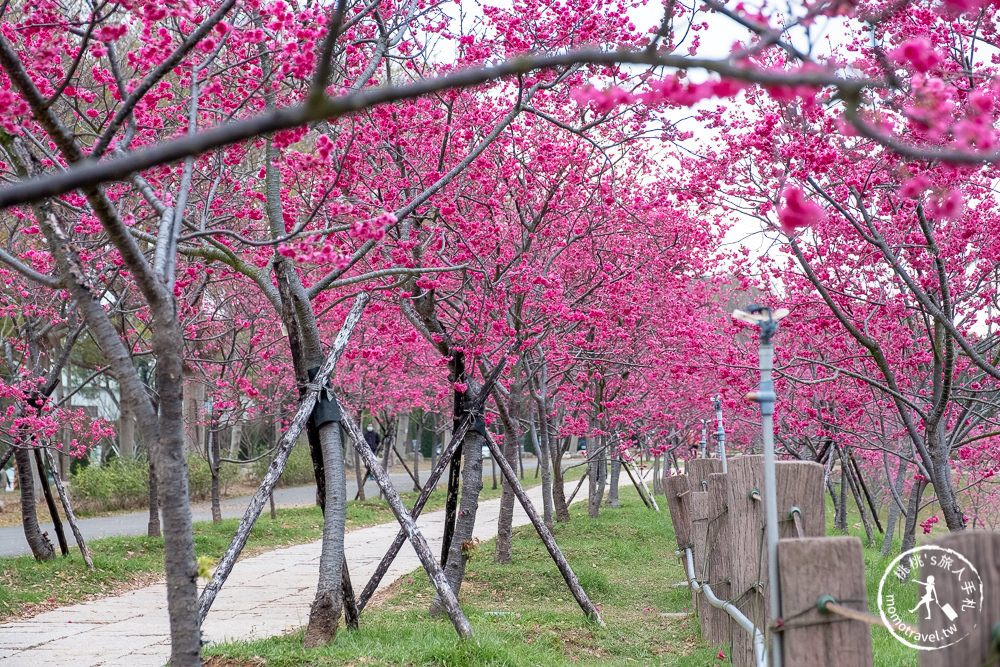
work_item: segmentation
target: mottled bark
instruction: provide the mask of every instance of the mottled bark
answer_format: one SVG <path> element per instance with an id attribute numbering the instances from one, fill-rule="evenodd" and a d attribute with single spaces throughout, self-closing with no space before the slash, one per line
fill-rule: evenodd
<path id="1" fill-rule="evenodd" d="M 611 460 L 610 480 L 608 498 L 608 506 L 612 508 L 620 508 L 619 493 L 618 488 L 621 469 L 621 462 L 619 456 L 613 456 Z"/>
<path id="2" fill-rule="evenodd" d="M 502 455 L 513 470 L 517 469 L 518 433 L 523 401 L 523 387 L 519 365 L 514 369 L 514 379 L 511 384 L 507 411 L 502 408 L 500 392 L 494 392 L 494 399 L 497 403 L 505 431 L 503 440 Z M 494 557 L 496 563 L 509 564 L 512 560 L 512 521 L 516 497 L 512 484 L 504 480 L 499 513 Z M 495 477 L 499 462 L 494 460 L 493 469 Z"/>
<path id="3" fill-rule="evenodd" d="M 31 456 L 27 449 L 17 447 L 14 452 L 20 495 L 22 522 L 25 536 L 34 557 L 38 562 L 52 559 L 55 555 L 54 547 L 46 534 L 41 531 L 37 518 L 33 475 L 31 469 Z"/>
<path id="4" fill-rule="evenodd" d="M 912 486 L 909 500 L 906 512 L 906 520 L 904 526 L 904 532 L 901 551 L 905 552 L 913 548 L 916 543 L 916 529 L 921 497 L 927 485 L 923 479 L 919 479 Z"/>
<path id="5" fill-rule="evenodd" d="M 323 536 L 319 568 L 319 577 L 316 595 L 311 607 L 309 621 L 303 642 L 305 647 L 310 648 L 328 644 L 336 635 L 344 603 L 343 587 L 344 539 L 346 503 L 346 478 L 344 474 L 343 451 L 339 423 L 329 423 L 319 428 L 325 475 L 325 502 Z"/>
<path id="6" fill-rule="evenodd" d="M 887 558 L 892 552 L 892 544 L 896 523 L 901 513 L 902 512 L 894 496 L 889 506 L 887 521 L 881 554 L 883 558 Z M 895 482 L 887 478 L 887 484 L 893 484 L 896 492 L 895 496 L 902 494 L 907 464 L 906 460 L 900 456 Z"/>

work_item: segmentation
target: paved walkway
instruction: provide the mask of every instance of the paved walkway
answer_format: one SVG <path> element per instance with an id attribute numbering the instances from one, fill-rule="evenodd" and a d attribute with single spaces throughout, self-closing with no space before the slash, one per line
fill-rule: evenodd
<path id="1" fill-rule="evenodd" d="M 145 535 L 147 531 L 148 510 L 101 517 L 87 518 L 78 520 L 83 537 L 87 540 L 116 536 Z M 274 495 L 276 507 L 301 507 L 315 504 L 315 485 L 275 489 Z M 20 525 L 0 527 L 0 556 L 15 556 L 31 554 L 30 549 Z M 252 496 L 241 496 L 221 500 L 220 507 L 224 518 L 242 518 Z M 192 504 L 192 513 L 194 522 L 212 520 L 210 502 Z M 412 489 L 412 478 L 405 472 L 394 472 L 389 475 L 397 490 L 408 491 Z M 347 486 L 347 498 L 355 498 L 357 487 L 354 474 L 349 472 Z M 375 481 L 367 481 L 365 485 L 366 498 L 377 497 L 380 491 Z M 48 535 L 57 548 L 54 528 L 51 523 L 45 523 L 40 526 Z M 492 462 L 488 461 L 484 463 L 484 483 L 491 484 Z M 525 472 L 532 475 L 537 461 L 533 458 L 524 460 Z M 71 549 L 76 549 L 68 524 L 63 523 Z M 426 479 L 429 471 L 422 469 L 420 479 Z M 0 499 L 6 494 L 0 493 Z"/>
<path id="2" fill-rule="evenodd" d="M 20 622 L 0 625 L 0 667 L 86 666 L 159 667 L 170 657 L 165 585 L 159 584 L 122 595 L 57 609 Z M 281 634 L 305 625 L 317 582 L 320 541 L 269 552 L 238 562 L 215 602 L 202 628 L 205 642 L 261 638 Z M 360 592 L 399 530 L 395 522 L 349 532 L 345 536 L 345 546 L 355 590 Z M 480 502 L 475 536 L 485 541 L 495 536 L 500 498 Z M 380 589 L 422 565 L 407 541 L 383 580 Z M 444 510 L 422 515 L 417 522 L 435 554 L 440 553 Z M 514 526 L 530 523 L 523 509 L 515 504 Z M 533 503 L 541 510 L 541 486 L 526 490 Z M 576 501 L 587 498 L 586 488 L 580 488 Z M 566 485 L 569 494 L 576 485 L 575 481 Z"/>

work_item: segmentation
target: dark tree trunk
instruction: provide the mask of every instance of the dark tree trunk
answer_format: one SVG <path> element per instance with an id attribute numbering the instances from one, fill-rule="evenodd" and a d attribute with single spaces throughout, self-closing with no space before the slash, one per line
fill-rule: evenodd
<path id="1" fill-rule="evenodd" d="M 61 518 L 58 512 L 47 476 L 41 450 L 37 448 L 34 451 L 34 458 L 47 507 L 54 527 L 61 553 L 64 557 L 69 555 L 69 550 Z"/>
<path id="2" fill-rule="evenodd" d="M 161 525 L 159 513 L 158 492 L 158 483 L 155 464 L 152 459 L 152 455 L 150 452 L 149 471 L 149 512 L 147 526 L 147 536 L 153 538 L 159 538 L 161 535 Z"/>
<path id="3" fill-rule="evenodd" d="M 159 400 L 159 443 L 153 448 L 156 465 L 159 506 L 163 514 L 163 528 L 168 606 L 171 631 L 171 664 L 185 667 L 201 664 L 201 638 L 198 605 L 197 572 L 189 497 L 188 473 L 184 443 L 183 386 L 183 334 L 172 305 L 154 308 L 154 329 L 152 347 L 156 355 L 156 384 Z"/>
<path id="4" fill-rule="evenodd" d="M 848 471 L 842 462 L 841 467 L 841 474 L 839 492 L 839 499 L 835 505 L 835 529 L 844 533 L 848 532 L 847 517 L 847 495 L 848 479 L 847 481 Z"/>
<path id="5" fill-rule="evenodd" d="M 208 432 L 208 437 L 210 441 L 210 447 L 211 497 L 211 508 L 213 524 L 220 524 L 222 521 L 221 506 L 220 502 L 219 473 L 221 462 L 221 455 L 218 432 L 213 429 Z"/>
<path id="6" fill-rule="evenodd" d="M 912 488 L 906 512 L 907 516 L 905 524 L 901 550 L 904 552 L 913 548 L 916 543 L 916 528 L 920 502 L 923 492 L 927 485 L 923 479 L 919 479 L 914 484 Z"/>
<path id="7" fill-rule="evenodd" d="M 14 453 L 17 475 L 19 483 L 22 519 L 25 537 L 36 561 L 43 561 L 52 559 L 55 555 L 54 547 L 46 534 L 41 531 L 37 518 L 34 484 L 31 468 L 31 457 L 26 449 L 16 447 Z"/>

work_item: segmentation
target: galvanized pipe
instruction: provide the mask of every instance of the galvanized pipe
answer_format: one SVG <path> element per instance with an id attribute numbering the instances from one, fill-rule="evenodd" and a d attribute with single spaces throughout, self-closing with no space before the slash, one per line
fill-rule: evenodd
<path id="1" fill-rule="evenodd" d="M 758 627 L 735 606 L 731 602 L 722 600 L 716 597 L 708 583 L 699 583 L 696 578 L 692 552 L 691 548 L 685 548 L 686 571 L 689 584 L 695 591 L 704 594 L 707 601 L 713 606 L 722 609 L 732 617 L 737 624 L 751 634 L 753 638 L 755 664 L 759 667 L 767 667 L 767 651 L 765 637 Z"/>

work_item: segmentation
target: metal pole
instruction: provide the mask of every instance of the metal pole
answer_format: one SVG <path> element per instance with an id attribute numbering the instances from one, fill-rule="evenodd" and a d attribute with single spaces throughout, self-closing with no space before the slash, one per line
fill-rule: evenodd
<path id="1" fill-rule="evenodd" d="M 774 355 L 772 339 L 778 328 L 778 321 L 789 313 L 784 308 L 774 312 L 769 308 L 751 304 L 746 312 L 738 310 L 733 313 L 733 317 L 760 327 L 759 359 L 760 379 L 758 390 L 746 396 L 760 405 L 762 420 L 762 435 L 764 455 L 764 491 L 763 495 L 766 523 L 766 545 L 768 557 L 768 584 L 770 609 L 769 620 L 782 618 L 778 561 L 777 557 L 778 537 L 778 514 L 777 510 L 773 413 L 776 399 L 772 375 Z M 768 623 L 771 628 L 769 662 L 772 667 L 782 667 L 781 635 L 773 630 L 773 623 Z"/>
<path id="2" fill-rule="evenodd" d="M 703 418 L 701 420 L 701 440 L 700 444 L 701 456 L 702 459 L 707 458 L 707 420 Z"/>
<path id="3" fill-rule="evenodd" d="M 714 396 L 714 407 L 716 412 L 717 428 L 716 434 L 718 451 L 719 457 L 722 463 L 722 472 L 727 474 L 727 462 L 725 444 L 725 436 L 720 395 Z"/>
<path id="4" fill-rule="evenodd" d="M 762 324 L 762 332 L 759 356 L 761 377 L 757 397 L 762 416 L 762 432 L 764 455 L 764 496 L 766 523 L 766 533 L 768 560 L 768 576 L 771 618 L 781 618 L 780 589 L 777 554 L 778 536 L 778 518 L 776 492 L 775 453 L 773 430 L 773 418 L 775 398 L 772 376 L 774 348 L 770 341 L 773 330 L 768 333 L 765 329 L 770 328 L 777 329 L 776 323 L 767 322 Z M 771 665 L 775 667 L 781 667 L 781 634 L 774 632 L 772 636 Z"/>

